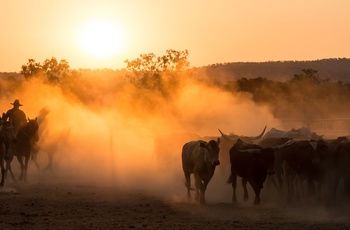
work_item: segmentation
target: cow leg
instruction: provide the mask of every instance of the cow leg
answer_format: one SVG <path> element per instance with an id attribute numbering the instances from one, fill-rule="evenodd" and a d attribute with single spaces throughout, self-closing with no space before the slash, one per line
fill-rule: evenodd
<path id="1" fill-rule="evenodd" d="M 200 197 L 200 189 L 202 185 L 201 185 L 202 183 L 200 178 L 198 174 L 194 174 L 195 182 L 195 200 L 198 201 L 199 201 Z"/>
<path id="2" fill-rule="evenodd" d="M 260 193 L 262 186 L 263 188 L 262 184 L 261 184 L 254 180 L 250 179 L 249 182 L 253 189 L 255 194 L 255 196 L 253 204 L 256 205 L 260 204 Z"/>
<path id="3" fill-rule="evenodd" d="M 237 203 L 236 193 L 237 179 L 237 175 L 232 173 L 231 174 L 230 179 L 229 179 L 232 186 L 233 191 L 232 202 L 233 203 Z"/>
<path id="4" fill-rule="evenodd" d="M 279 187 L 279 191 L 282 192 L 283 181 L 282 177 L 282 173 L 278 172 L 277 174 L 276 172 L 276 176 L 278 181 Z"/>
<path id="5" fill-rule="evenodd" d="M 205 193 L 208 183 L 208 181 L 204 181 L 203 184 L 201 181 L 200 186 L 200 204 L 204 204 L 206 203 L 205 200 Z"/>
<path id="6" fill-rule="evenodd" d="M 328 190 L 330 190 L 326 192 L 328 193 L 327 195 L 327 200 L 333 200 L 335 198 L 339 184 L 340 178 L 340 176 L 334 174 L 332 177 L 331 176 L 328 183 L 329 185 Z"/>
<path id="7" fill-rule="evenodd" d="M 244 192 L 243 199 L 246 203 L 248 201 L 249 197 L 248 191 L 247 188 L 247 180 L 246 178 L 242 178 L 242 185 Z"/>
<path id="8" fill-rule="evenodd" d="M 266 182 L 268 183 L 267 186 L 270 190 L 270 184 L 272 183 L 273 186 L 279 191 L 280 191 L 279 183 L 278 185 L 275 179 L 275 177 L 276 176 L 272 175 L 268 177 Z"/>
<path id="9" fill-rule="evenodd" d="M 295 174 L 292 172 L 291 171 L 287 165 L 285 172 L 286 184 L 287 188 L 287 192 L 288 200 L 291 201 L 294 196 L 294 192 L 293 181 L 295 177 Z"/>
<path id="10" fill-rule="evenodd" d="M 254 203 L 252 204 L 256 205 L 260 204 L 260 193 L 261 189 L 259 187 L 255 186 L 253 187 L 255 194 L 255 196 Z"/>
<path id="11" fill-rule="evenodd" d="M 310 178 L 307 179 L 308 187 L 308 196 L 314 196 L 316 191 L 315 185 L 313 180 Z"/>
<path id="12" fill-rule="evenodd" d="M 185 185 L 187 189 L 187 197 L 189 201 L 191 198 L 191 192 L 190 194 L 191 186 L 190 188 L 191 184 L 191 180 L 190 177 L 191 173 L 187 171 L 184 170 L 185 180 Z"/>
<path id="13" fill-rule="evenodd" d="M 255 185 L 254 184 L 253 189 L 255 193 L 255 196 L 254 203 L 252 204 L 256 205 L 260 204 L 260 196 L 261 188 L 259 186 Z"/>
<path id="14" fill-rule="evenodd" d="M 345 176 L 343 180 L 344 180 L 344 187 L 345 197 L 348 199 L 350 199 L 350 178 L 349 176 Z"/>

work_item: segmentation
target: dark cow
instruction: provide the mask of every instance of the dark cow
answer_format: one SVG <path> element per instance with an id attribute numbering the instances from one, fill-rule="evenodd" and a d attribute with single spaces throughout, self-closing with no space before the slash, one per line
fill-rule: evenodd
<path id="1" fill-rule="evenodd" d="M 266 128 L 266 125 L 263 130 L 259 135 L 255 136 L 247 136 L 239 135 L 231 133 L 232 134 L 227 134 L 223 133 L 219 128 L 219 131 L 221 135 L 221 141 L 220 145 L 221 151 L 220 150 L 221 159 L 221 163 L 219 171 L 222 172 L 223 175 L 227 175 L 230 171 L 230 164 L 229 155 L 230 149 L 236 142 L 239 139 L 247 143 L 255 143 L 259 141 L 263 136 L 265 132 Z M 209 139 L 209 138 L 204 138 L 204 141 L 205 140 Z M 209 137 L 211 138 L 210 139 L 214 139 L 213 137 Z"/>
<path id="2" fill-rule="evenodd" d="M 327 146 L 328 144 L 328 148 L 327 152 L 323 152 L 319 155 L 322 169 L 325 171 L 325 176 L 323 182 L 326 186 L 326 191 L 325 189 L 327 202 L 333 202 L 336 197 L 336 193 L 338 186 L 339 182 L 342 177 L 341 173 L 339 169 L 340 169 L 338 162 L 340 158 L 337 157 L 339 157 L 337 151 L 339 151 L 344 147 L 343 142 L 345 143 L 348 141 L 347 137 L 343 136 L 341 136 L 335 139 L 330 139 L 326 140 Z"/>
<path id="3" fill-rule="evenodd" d="M 338 185 L 340 178 L 342 178 L 344 183 L 345 195 L 348 198 L 350 198 L 350 141 L 346 140 L 345 140 L 338 145 L 335 152 L 335 162 L 337 170 L 339 176 L 335 182 L 335 184 L 334 191 Z"/>
<path id="4" fill-rule="evenodd" d="M 288 198 L 294 197 L 296 192 L 293 185 L 294 180 L 305 180 L 307 181 L 309 193 L 315 193 L 314 183 L 317 182 L 320 186 L 325 174 L 324 170 L 322 168 L 321 162 L 320 155 L 327 151 L 328 147 L 327 143 L 323 140 L 314 141 L 312 140 L 292 140 L 286 143 L 283 148 L 276 151 L 276 157 L 280 158 L 277 162 L 286 162 L 285 167 L 285 176 L 288 194 Z"/>
<path id="5" fill-rule="evenodd" d="M 267 179 L 268 183 L 272 183 L 276 189 L 280 192 L 282 191 L 283 181 L 283 177 L 284 173 L 282 165 L 283 163 L 283 157 L 276 156 L 277 154 L 281 154 L 280 152 L 276 151 L 275 152 L 275 174 L 268 177 Z M 277 150 L 283 147 L 284 144 L 293 139 L 286 137 L 279 137 L 281 138 L 273 137 L 268 137 L 259 141 L 257 144 L 263 148 L 273 148 Z"/>
<path id="6" fill-rule="evenodd" d="M 232 183 L 233 193 L 232 202 L 237 204 L 236 191 L 236 184 L 237 176 L 242 177 L 242 183 L 244 191 L 244 201 L 248 201 L 248 192 L 246 187 L 247 181 L 251 185 L 255 193 L 254 205 L 260 204 L 260 192 L 262 188 L 267 176 L 274 173 L 274 148 L 263 148 L 255 144 L 251 144 L 243 142 L 239 139 L 232 147 L 230 150 L 231 174 L 228 183 Z"/>
<path id="7" fill-rule="evenodd" d="M 220 140 L 218 137 L 217 141 L 211 140 L 207 142 L 201 140 L 197 141 L 192 141 L 185 144 L 182 149 L 182 166 L 186 180 L 185 185 L 187 189 L 187 196 L 189 200 L 191 197 L 190 191 L 191 189 L 191 184 L 190 175 L 194 173 L 195 185 L 195 199 L 201 203 L 201 204 L 205 204 L 205 192 L 208 184 L 214 174 L 216 166 L 220 164 L 219 158 L 220 146 Z"/>

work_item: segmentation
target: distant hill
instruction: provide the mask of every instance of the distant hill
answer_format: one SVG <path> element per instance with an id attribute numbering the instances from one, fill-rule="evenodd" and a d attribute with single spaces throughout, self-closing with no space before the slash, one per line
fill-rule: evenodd
<path id="1" fill-rule="evenodd" d="M 248 79 L 260 77 L 276 81 L 283 81 L 290 80 L 296 74 L 300 74 L 303 69 L 312 69 L 317 70 L 320 78 L 324 79 L 328 78 L 332 81 L 337 81 L 350 82 L 350 59 L 344 58 L 338 58 L 336 59 L 326 59 L 310 61 L 299 61 L 255 62 L 241 62 L 218 64 L 211 65 L 204 67 L 196 68 L 196 74 L 201 74 L 205 73 L 209 78 L 213 78 L 219 80 L 229 81 L 244 78 L 248 78 Z"/>
<path id="2" fill-rule="evenodd" d="M 0 72 L 0 78 L 20 78 L 24 77 L 22 74 L 14 72 Z"/>

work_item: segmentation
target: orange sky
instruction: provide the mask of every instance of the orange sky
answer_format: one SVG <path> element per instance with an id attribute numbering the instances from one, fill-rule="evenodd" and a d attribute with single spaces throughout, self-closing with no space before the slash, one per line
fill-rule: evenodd
<path id="1" fill-rule="evenodd" d="M 153 52 L 157 55 L 163 55 L 167 49 L 189 50 L 189 60 L 192 66 L 200 66 L 217 63 L 247 61 L 310 60 L 326 58 L 350 57 L 350 1 L 346 0 L 283 0 L 252 0 L 248 1 L 228 0 L 211 1 L 207 0 L 181 0 L 175 1 L 161 0 L 99 0 L 95 1 L 61 0 L 33 0 L 29 1 L 17 0 L 1 0 L 0 5 L 0 72 L 18 72 L 30 57 L 41 63 L 48 58 L 66 59 L 72 68 L 107 68 L 118 69 L 126 67 L 124 60 L 137 58 L 141 54 Z M 123 36 L 122 48 L 109 57 L 99 57 L 90 54 L 81 47 L 81 29 L 100 19 L 109 22 L 116 26 Z"/>

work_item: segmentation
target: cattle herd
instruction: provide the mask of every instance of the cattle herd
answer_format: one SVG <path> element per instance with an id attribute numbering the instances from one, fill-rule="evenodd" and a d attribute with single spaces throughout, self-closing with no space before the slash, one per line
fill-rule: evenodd
<path id="1" fill-rule="evenodd" d="M 186 181 L 187 195 L 190 200 L 190 190 L 195 190 L 196 194 L 195 199 L 204 205 L 205 201 L 205 192 L 208 184 L 214 174 L 216 167 L 228 167 L 228 183 L 232 184 L 232 202 L 237 203 L 236 191 L 237 183 L 237 178 L 241 178 L 243 190 L 243 200 L 248 202 L 248 194 L 247 183 L 249 183 L 255 194 L 253 205 L 260 204 L 260 193 L 266 183 L 270 183 L 278 193 L 283 194 L 287 202 L 305 199 L 310 197 L 326 205 L 331 204 L 341 196 L 342 201 L 350 201 L 350 143 L 346 135 L 331 139 L 327 139 L 320 136 L 306 128 L 295 129 L 284 131 L 273 128 L 265 134 L 266 127 L 259 136 L 253 137 L 240 136 L 233 134 L 225 134 L 219 130 L 221 134 L 220 138 L 214 137 L 205 137 L 198 141 L 190 141 L 184 144 L 182 150 L 182 166 Z M 195 186 L 191 189 L 190 174 L 194 174 Z"/>

